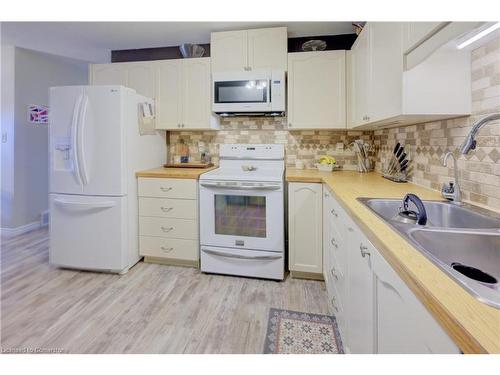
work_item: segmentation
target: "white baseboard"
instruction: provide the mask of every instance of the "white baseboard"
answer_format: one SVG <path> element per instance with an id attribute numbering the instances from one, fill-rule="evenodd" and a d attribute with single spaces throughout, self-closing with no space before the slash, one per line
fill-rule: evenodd
<path id="1" fill-rule="evenodd" d="M 2 236 L 7 237 L 12 237 L 32 231 L 41 228 L 40 221 L 36 221 L 25 225 L 14 228 L 0 228 L 0 232 Z"/>

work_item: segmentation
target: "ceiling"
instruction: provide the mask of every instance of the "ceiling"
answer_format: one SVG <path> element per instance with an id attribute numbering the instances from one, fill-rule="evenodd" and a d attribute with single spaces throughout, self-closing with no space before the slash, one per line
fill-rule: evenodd
<path id="1" fill-rule="evenodd" d="M 219 31 L 278 26 L 287 26 L 289 37 L 346 34 L 354 32 L 350 22 L 3 22 L 2 27 L 2 43 L 13 44 L 20 47 L 35 49 L 92 62 L 108 62 L 111 50 L 172 46 L 187 42 L 196 43 L 209 43 L 211 31 Z"/>

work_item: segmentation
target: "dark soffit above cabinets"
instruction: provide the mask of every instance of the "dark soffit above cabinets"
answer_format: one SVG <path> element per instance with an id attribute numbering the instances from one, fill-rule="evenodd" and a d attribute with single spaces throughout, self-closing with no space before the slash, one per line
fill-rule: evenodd
<path id="1" fill-rule="evenodd" d="M 180 51 L 178 46 L 168 46 L 170 47 L 147 48 L 139 49 L 113 50 L 111 53 L 111 62 L 120 62 L 143 61 L 157 60 L 176 59 L 182 58 Z M 350 50 L 357 37 L 357 34 L 343 34 L 339 35 L 314 36 L 306 37 L 288 38 L 288 52 L 302 52 L 301 46 L 304 42 L 315 39 L 319 39 L 324 40 L 327 44 L 326 50 Z M 200 44 L 205 50 L 204 57 L 210 57 L 210 44 Z"/>

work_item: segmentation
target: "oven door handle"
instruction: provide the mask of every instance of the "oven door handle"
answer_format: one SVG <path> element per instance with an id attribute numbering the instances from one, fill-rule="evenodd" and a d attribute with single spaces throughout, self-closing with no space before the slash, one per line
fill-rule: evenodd
<path id="1" fill-rule="evenodd" d="M 278 259 L 282 258 L 282 255 L 271 255 L 251 256 L 247 256 L 239 254 L 229 253 L 228 253 L 221 251 L 206 249 L 202 249 L 202 251 L 208 254 L 225 257 L 230 258 L 244 259 L 259 260 L 269 260 Z"/>
<path id="2" fill-rule="evenodd" d="M 200 182 L 200 185 L 204 187 L 221 188 L 235 190 L 277 190 L 281 189 L 281 186 L 277 185 L 272 185 L 252 186 L 248 186 L 228 185 L 215 183 L 205 182 Z"/>

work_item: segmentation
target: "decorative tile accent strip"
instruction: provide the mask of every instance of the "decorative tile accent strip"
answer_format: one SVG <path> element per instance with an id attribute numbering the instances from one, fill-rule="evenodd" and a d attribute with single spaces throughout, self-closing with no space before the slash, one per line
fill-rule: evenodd
<path id="1" fill-rule="evenodd" d="M 300 312 L 271 308 L 269 313 L 268 326 L 264 350 L 264 354 L 338 354 L 343 353 L 343 348 L 335 317 L 331 316 Z"/>

